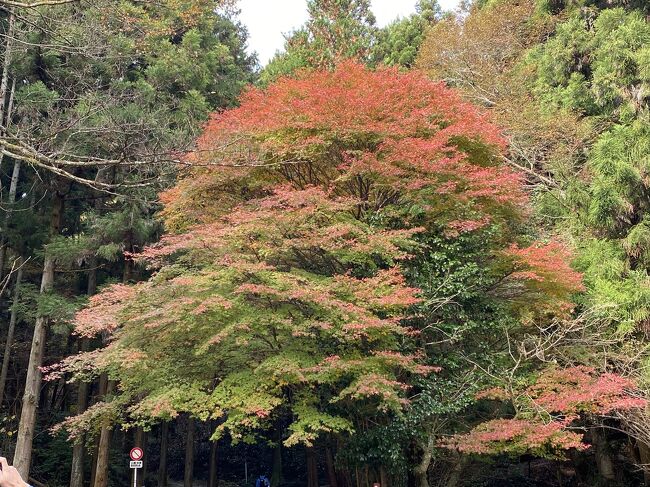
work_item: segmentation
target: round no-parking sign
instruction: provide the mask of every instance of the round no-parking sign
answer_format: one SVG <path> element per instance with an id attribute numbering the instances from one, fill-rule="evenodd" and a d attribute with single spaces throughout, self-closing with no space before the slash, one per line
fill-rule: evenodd
<path id="1" fill-rule="evenodd" d="M 141 447 L 134 447 L 130 452 L 130 457 L 132 461 L 139 461 L 143 459 L 144 453 Z"/>

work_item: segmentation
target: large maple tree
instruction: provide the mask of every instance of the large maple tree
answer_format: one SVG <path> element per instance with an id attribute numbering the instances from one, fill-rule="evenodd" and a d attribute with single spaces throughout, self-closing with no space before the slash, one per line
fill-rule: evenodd
<path id="1" fill-rule="evenodd" d="M 111 406 L 99 405 L 67 423 L 70 428 L 87 426 L 92 416 L 119 409 L 123 421 L 160 421 L 187 412 L 201 419 L 220 418 L 216 437 L 227 431 L 234 439 L 249 440 L 264 429 L 286 425 L 285 444 L 313 444 L 321 435 L 353 433 L 364 418 L 399 416 L 408 406 L 412 379 L 438 373 L 437 365 L 416 346 L 421 331 L 412 319 L 423 297 L 404 270 L 421 258 L 434 235 L 451 243 L 473 233 L 488 232 L 483 248 L 490 261 L 490 272 L 508 306 L 526 309 L 526 317 L 567 314 L 571 294 L 581 288 L 580 276 L 569 268 L 569 253 L 558 243 L 533 243 L 520 235 L 527 201 L 520 176 L 501 162 L 505 145 L 495 125 L 451 90 L 417 72 L 402 73 L 394 69 L 371 70 L 349 61 L 330 71 L 313 71 L 280 80 L 266 89 L 251 88 L 242 98 L 240 107 L 213 115 L 194 151 L 184 159 L 189 168 L 175 187 L 162 195 L 168 235 L 134 258 L 156 270 L 149 281 L 134 286 L 116 285 L 95 296 L 77 318 L 77 333 L 87 336 L 111 334 L 107 348 L 67 359 L 63 368 L 83 378 L 103 370 L 119 381 L 119 394 Z"/>

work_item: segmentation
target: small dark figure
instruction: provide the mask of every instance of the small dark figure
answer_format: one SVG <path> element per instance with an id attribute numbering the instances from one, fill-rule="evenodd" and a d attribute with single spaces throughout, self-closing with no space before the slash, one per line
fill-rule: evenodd
<path id="1" fill-rule="evenodd" d="M 268 478 L 266 476 L 262 475 L 257 479 L 255 487 L 270 487 L 270 482 Z"/>

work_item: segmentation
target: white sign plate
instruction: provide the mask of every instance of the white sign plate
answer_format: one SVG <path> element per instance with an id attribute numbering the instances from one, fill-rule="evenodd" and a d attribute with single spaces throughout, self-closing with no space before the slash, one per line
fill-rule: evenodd
<path id="1" fill-rule="evenodd" d="M 143 461 L 131 461 L 130 464 L 130 468 L 133 469 L 141 469 L 143 466 Z"/>

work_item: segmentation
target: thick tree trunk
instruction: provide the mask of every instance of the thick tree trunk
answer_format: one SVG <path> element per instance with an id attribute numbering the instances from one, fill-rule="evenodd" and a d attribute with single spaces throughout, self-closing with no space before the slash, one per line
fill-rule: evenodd
<path id="1" fill-rule="evenodd" d="M 73 452 L 71 466 L 71 474 L 70 487 L 83 487 L 84 471 L 84 454 L 85 450 L 84 441 L 84 437 L 82 436 L 73 444 Z M 81 414 L 86 410 L 88 402 L 88 393 L 89 385 L 85 382 L 79 383 L 77 402 L 77 414 Z M 81 347 L 82 351 L 87 351 L 88 347 L 88 340 L 83 338 Z"/>
<path id="2" fill-rule="evenodd" d="M 413 469 L 416 476 L 418 487 L 429 487 L 428 478 L 428 471 L 432 458 L 435 439 L 433 434 L 429 434 L 425 444 L 421 445 L 422 451 L 422 456 L 418 465 Z"/>
<path id="3" fill-rule="evenodd" d="M 318 487 L 318 475 L 316 454 L 313 447 L 306 447 L 306 456 L 307 478 L 307 487 Z"/>
<path id="4" fill-rule="evenodd" d="M 167 487 L 168 483 L 167 465 L 168 453 L 168 445 L 169 423 L 165 422 L 161 425 L 160 458 L 158 474 L 158 487 Z"/>
<path id="5" fill-rule="evenodd" d="M 328 480 L 330 487 L 338 487 L 338 480 L 335 467 L 334 456 L 331 448 L 328 446 L 325 451 L 327 471 L 328 475 Z"/>
<path id="6" fill-rule="evenodd" d="M 212 441 L 211 444 L 210 454 L 209 469 L 208 487 L 218 487 L 218 441 Z"/>
<path id="7" fill-rule="evenodd" d="M 143 468 L 139 469 L 137 473 L 137 487 L 143 487 L 146 481 L 147 467 L 146 460 L 147 456 L 146 441 L 146 434 L 142 427 L 137 427 L 135 431 L 134 446 L 140 447 L 145 453 L 143 460 Z M 134 485 L 133 480 L 130 485 Z"/>
<path id="8" fill-rule="evenodd" d="M 39 403 L 42 377 L 41 369 L 43 362 L 46 335 L 49 322 L 49 317 L 43 315 L 37 317 L 35 325 L 27 372 L 21 415 L 19 423 L 16 446 L 13 464 L 23 478 L 28 478 L 30 468 L 37 408 Z M 45 294 L 52 290 L 54 282 L 54 270 L 55 262 L 52 256 L 46 254 L 41 283 L 40 293 Z M 53 200 L 50 227 L 50 236 L 58 235 L 63 211 L 63 199 L 57 192 Z"/>
<path id="9" fill-rule="evenodd" d="M 17 319 L 18 308 L 20 293 L 20 287 L 22 282 L 24 261 L 21 257 L 18 262 L 18 269 L 14 286 L 13 300 L 13 304 L 11 312 L 9 327 L 6 340 L 5 348 L 2 365 L 2 369 L 0 371 L 0 408 L 2 405 L 4 400 L 4 396 L 10 361 Z"/>
<path id="10" fill-rule="evenodd" d="M 282 480 L 282 429 L 280 424 L 276 424 L 275 446 L 273 452 L 273 459 L 271 477 L 270 479 L 271 487 L 278 487 Z"/>
<path id="11" fill-rule="evenodd" d="M 99 438 L 95 442 L 93 449 L 91 465 L 91 471 L 90 486 L 92 487 L 95 485 L 95 481 L 97 470 L 98 457 L 99 447 Z M 106 396 L 108 388 L 108 378 L 107 374 L 101 374 L 99 380 L 98 393 L 95 400 L 102 400 Z"/>
<path id="12" fill-rule="evenodd" d="M 192 487 L 193 483 L 194 467 L 194 456 L 195 444 L 194 446 L 195 426 L 194 419 L 188 416 L 187 421 L 187 427 L 186 448 L 185 457 L 184 480 L 184 487 Z"/>
<path id="13" fill-rule="evenodd" d="M 134 266 L 133 262 L 129 257 L 125 257 L 123 270 L 123 274 L 122 278 L 124 283 L 128 283 L 132 280 L 133 276 Z M 129 233 L 128 237 L 125 240 L 125 250 L 129 252 L 133 252 L 133 245 L 132 241 L 133 239 L 131 234 Z"/>
<path id="14" fill-rule="evenodd" d="M 98 448 L 97 453 L 97 461 L 95 469 L 95 473 L 93 487 L 107 487 L 108 483 L 108 477 L 109 459 L 111 436 L 111 430 L 112 426 L 110 418 L 105 418 L 102 423 Z M 115 385 L 114 381 L 107 381 L 106 395 L 109 395 L 113 390 Z"/>
<path id="15" fill-rule="evenodd" d="M 592 438 L 595 449 L 595 457 L 598 471 L 603 480 L 607 483 L 615 480 L 616 476 L 614 467 L 607 443 L 607 439 L 602 429 L 597 427 L 592 429 Z"/>
<path id="16" fill-rule="evenodd" d="M 126 260 L 124 265 L 123 276 L 123 281 L 124 283 L 128 283 L 131 281 L 133 273 L 133 264 L 130 260 Z"/>
<path id="17" fill-rule="evenodd" d="M 96 257 L 92 257 L 88 262 L 88 268 L 87 295 L 92 297 L 97 291 L 97 267 L 98 263 Z"/>
<path id="18" fill-rule="evenodd" d="M 39 316 L 36 320 L 30 354 L 18 432 L 13 464 L 23 478 L 28 478 L 30 468 L 37 409 L 39 401 L 42 379 L 41 368 L 43 360 L 48 322 L 48 316 Z M 47 256 L 45 262 L 41 285 L 41 293 L 47 293 L 52 289 L 54 280 L 54 258 Z"/>

